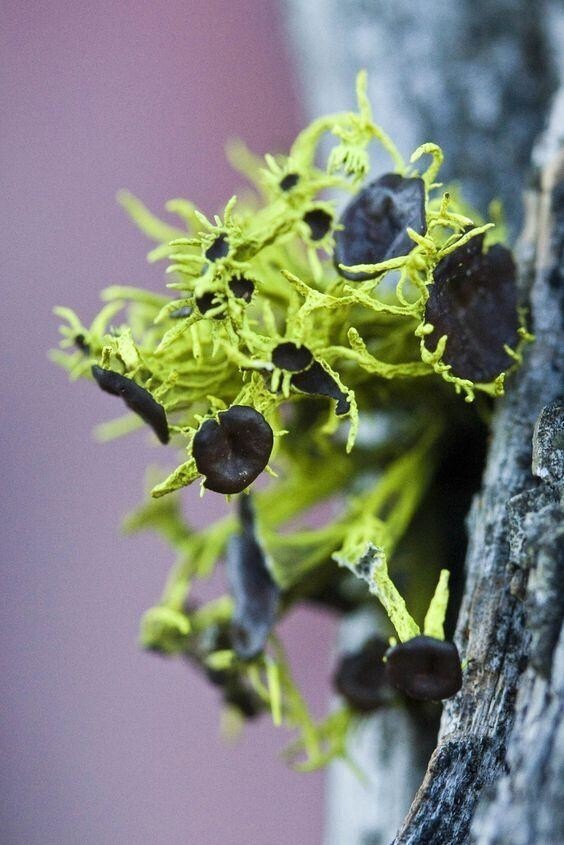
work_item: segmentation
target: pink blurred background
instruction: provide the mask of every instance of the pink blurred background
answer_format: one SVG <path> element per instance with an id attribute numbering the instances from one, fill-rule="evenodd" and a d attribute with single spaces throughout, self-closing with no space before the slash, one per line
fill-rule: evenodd
<path id="1" fill-rule="evenodd" d="M 276 756 L 289 738 L 266 722 L 250 725 L 238 745 L 225 746 L 218 736 L 219 710 L 216 693 L 185 665 L 139 652 L 136 643 L 139 617 L 158 597 L 173 555 L 151 535 L 120 536 L 120 516 L 141 501 L 145 463 L 162 458 L 143 432 L 104 447 L 92 441 L 93 425 L 118 413 L 114 401 L 87 383 L 72 384 L 46 357 L 58 338 L 52 305 L 69 304 L 89 322 L 98 308 L 98 289 L 112 283 L 135 284 L 158 290 L 164 285 L 163 267 L 147 267 L 144 257 L 148 245 L 114 202 L 115 191 L 126 186 L 159 212 L 167 198 L 186 195 L 208 212 L 216 212 L 241 184 L 224 159 L 223 144 L 228 137 L 243 136 L 257 152 L 286 149 L 302 122 L 297 85 L 285 41 L 279 4 L 272 0 L 147 3 L 143 1 L 41 2 L 10 1 L 3 8 L 2 194 L 5 204 L 2 241 L 4 354 L 2 443 L 4 456 L 3 533 L 5 549 L 2 596 L 4 706 L 0 838 L 1 845 L 89 845 L 143 843 L 211 845 L 274 845 L 321 842 L 323 776 L 294 774 Z M 286 641 L 297 662 L 297 676 L 319 713 L 326 703 L 334 622 L 318 612 L 302 611 L 283 626 Z M 215 503 L 213 494 L 194 506 L 206 518 Z"/>

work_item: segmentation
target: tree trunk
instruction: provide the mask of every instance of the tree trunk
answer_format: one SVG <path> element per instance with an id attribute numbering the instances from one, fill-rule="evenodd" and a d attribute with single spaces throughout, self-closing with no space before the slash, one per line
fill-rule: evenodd
<path id="1" fill-rule="evenodd" d="M 542 845 L 561 842 L 564 835 L 564 641 L 562 637 L 563 599 L 558 590 L 564 570 L 564 531 L 562 500 L 564 489 L 564 400 L 558 398 L 563 392 L 564 358 L 563 314 L 564 310 L 564 159 L 562 154 L 543 175 L 542 191 L 529 194 L 528 235 L 520 247 L 523 283 L 529 288 L 533 328 L 536 338 L 496 413 L 483 488 L 475 500 L 469 518 L 470 545 L 466 562 L 467 580 L 455 638 L 467 665 L 462 692 L 445 705 L 437 747 L 431 758 L 425 777 L 395 843 L 462 843 L 467 842 Z"/>
<path id="2" fill-rule="evenodd" d="M 560 0 L 405 0 L 283 0 L 288 10 L 287 20 L 307 109 L 311 117 L 353 106 L 355 77 L 360 68 L 368 68 L 369 92 L 376 121 L 384 127 L 405 154 L 427 141 L 437 142 L 445 150 L 445 162 L 440 178 L 458 181 L 464 187 L 465 197 L 484 212 L 492 199 L 502 200 L 514 234 L 520 229 L 522 208 L 520 198 L 534 142 L 543 128 L 562 73 L 564 13 Z M 375 163 L 380 170 L 391 163 L 385 155 L 376 153 Z"/>
<path id="3" fill-rule="evenodd" d="M 562 153 L 562 94 L 550 130 L 535 156 L 542 169 L 526 196 L 525 230 L 517 248 L 522 299 L 529 303 L 535 342 L 528 348 L 522 368 L 508 381 L 506 397 L 496 406 L 484 483 L 469 515 L 465 589 L 455 638 L 466 664 L 463 690 L 444 709 L 437 746 L 409 811 L 415 781 L 419 777 L 425 733 L 398 711 L 373 717 L 356 743 L 370 782 L 363 786 L 339 763 L 332 768 L 328 784 L 327 845 L 384 845 L 389 842 L 428 845 L 475 843 L 482 845 L 550 845 L 564 841 L 564 643 L 562 639 L 564 547 L 562 504 L 564 477 L 564 157 Z M 406 150 L 430 139 L 443 144 L 453 171 L 482 208 L 495 195 L 504 197 L 513 227 L 519 224 L 519 197 L 535 137 L 540 130 L 555 83 L 556 67 L 551 64 L 547 17 L 554 33 L 563 32 L 561 5 L 514 0 L 447 3 L 431 0 L 424 5 L 382 0 L 316 0 L 310 4 L 288 0 L 292 36 L 299 47 L 312 115 L 350 105 L 354 74 L 360 65 L 370 68 L 376 117 Z M 373 623 L 355 621 L 346 625 L 342 638 L 349 646 L 362 623 L 366 632 Z"/>

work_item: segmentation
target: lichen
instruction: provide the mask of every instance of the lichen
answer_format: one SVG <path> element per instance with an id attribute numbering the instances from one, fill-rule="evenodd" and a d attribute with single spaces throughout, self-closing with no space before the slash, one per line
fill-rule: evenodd
<path id="1" fill-rule="evenodd" d="M 231 537 L 241 532 L 235 514 L 202 529 L 191 524 L 182 513 L 180 490 L 199 480 L 202 487 L 247 494 L 250 484 L 264 466 L 266 482 L 252 492 L 256 514 L 253 539 L 281 595 L 279 617 L 306 594 L 312 579 L 323 578 L 337 594 L 347 579 L 343 567 L 365 582 L 356 601 L 381 601 L 402 641 L 418 636 L 420 630 L 387 571 L 427 492 L 459 393 L 469 403 L 480 393 L 495 397 L 503 393 L 504 371 L 482 384 L 456 374 L 456 365 L 447 362 L 448 335 L 429 341 L 434 329 L 425 311 L 438 263 L 481 236 L 493 244 L 492 224 L 476 218 L 459 197 L 436 182 L 444 155 L 436 144 L 422 144 L 406 162 L 386 133 L 373 122 L 364 73 L 358 74 L 358 110 L 317 119 L 298 136 L 288 155 L 256 157 L 240 145 L 230 147 L 231 162 L 254 184 L 254 199 L 230 198 L 221 215 L 209 219 L 188 200 L 172 199 L 166 208 L 180 220 L 174 227 L 152 215 L 138 199 L 123 191 L 118 199 L 140 229 L 158 244 L 148 255 L 151 262 L 167 260 L 172 296 L 119 285 L 102 290 L 103 308 L 89 327 L 69 308 L 55 309 L 63 320 L 61 349 L 52 355 L 76 379 L 109 370 L 137 386 L 165 416 L 172 445 L 181 455 L 176 470 L 151 482 L 151 497 L 125 521 L 128 531 L 153 529 L 165 537 L 178 556 L 159 603 L 142 617 L 141 645 L 171 655 L 187 655 L 224 690 L 224 701 L 242 715 L 269 708 L 274 723 L 299 730 L 289 754 L 297 766 L 309 771 L 346 752 L 346 735 L 355 726 L 355 714 L 346 704 L 316 725 L 293 679 L 284 651 L 274 629 L 260 655 L 244 661 L 230 646 L 230 625 L 235 607 L 229 594 L 201 607 L 191 605 L 191 590 L 221 562 Z M 347 237 L 337 206 L 343 196 L 358 196 L 370 172 L 368 146 L 374 141 L 390 155 L 392 172 L 402 179 L 421 180 L 424 214 L 422 230 L 402 229 L 407 251 L 383 261 L 334 267 L 335 236 Z M 424 634 L 442 640 L 449 576 L 443 573 L 425 620 Z M 296 529 L 291 522 L 316 504 L 339 499 L 339 515 L 320 527 Z M 100 428 L 101 438 L 120 437 L 142 424 L 143 414 L 123 417 Z M 336 141 L 325 164 L 320 163 L 320 141 L 329 133 Z M 222 464 L 232 470 L 227 484 L 221 480 Z M 260 449 L 253 439 L 253 429 L 262 431 Z M 519 362 L 520 345 L 507 354 Z M 201 473 L 213 465 L 213 481 Z M 252 412 L 255 429 L 244 422 Z M 378 436 L 377 424 L 389 429 Z"/>

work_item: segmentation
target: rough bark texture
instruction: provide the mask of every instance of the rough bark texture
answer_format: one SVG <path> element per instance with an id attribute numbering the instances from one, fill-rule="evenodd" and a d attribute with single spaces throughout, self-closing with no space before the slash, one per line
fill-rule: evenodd
<path id="1" fill-rule="evenodd" d="M 438 743 L 421 786 L 394 842 L 415 845 L 556 845 L 564 840 L 564 663 L 562 577 L 563 564 L 562 491 L 564 452 L 564 331 L 562 309 L 564 290 L 564 167 L 562 157 L 564 92 L 560 94 L 544 144 L 538 145 L 534 161 L 545 168 L 541 184 L 527 194 L 525 232 L 518 249 L 523 299 L 530 303 L 536 342 L 528 349 L 522 369 L 509 381 L 507 395 L 496 411 L 483 488 L 469 515 L 470 545 L 467 560 L 467 579 L 456 639 L 468 664 L 462 692 L 445 707 Z M 450 169 L 443 176 L 460 178 L 469 197 L 483 209 L 490 199 L 501 195 L 514 231 L 519 224 L 521 187 L 527 183 L 532 144 L 546 117 L 558 76 L 563 79 L 562 55 L 557 68 L 564 29 L 562 2 L 519 0 L 429 0 L 423 6 L 398 0 L 286 0 L 311 115 L 350 107 L 355 72 L 367 66 L 376 117 L 407 152 L 423 141 L 436 140 L 445 148 Z M 394 838 L 397 815 L 408 800 L 418 768 L 416 747 L 424 732 L 407 732 L 404 747 L 385 758 L 386 732 L 398 738 L 405 729 L 397 712 L 386 721 L 378 716 L 364 736 L 362 764 L 370 779 L 369 793 L 342 767 L 334 767 L 329 778 L 327 845 L 385 845 Z M 377 158 L 376 167 L 388 166 Z"/>
<path id="2" fill-rule="evenodd" d="M 499 781 L 495 796 L 483 802 L 472 829 L 474 839 L 482 845 L 531 845 L 535 843 L 556 843 L 564 838 L 564 638 L 562 631 L 564 556 L 564 528 L 561 510 L 555 500 L 562 489 L 562 450 L 564 446 L 564 405 L 557 402 L 548 406 L 541 415 L 534 440 L 533 465 L 538 477 L 548 476 L 528 502 L 525 493 L 522 503 L 526 508 L 525 527 L 521 539 L 519 525 L 516 532 L 517 544 L 523 543 L 521 557 L 529 567 L 526 608 L 527 626 L 531 636 L 528 668 L 520 680 L 515 710 L 515 720 L 506 756 L 509 773 Z M 560 451 L 560 465 L 553 474 L 549 469 Z"/>
<path id="3" fill-rule="evenodd" d="M 558 80 L 558 32 L 562 27 L 562 5 L 560 0 L 430 0 L 423 3 L 395 0 L 286 0 L 288 23 L 308 109 L 312 116 L 352 107 L 355 75 L 362 66 L 369 71 L 369 91 L 377 120 L 382 124 L 406 154 L 430 139 L 440 144 L 447 155 L 441 179 L 455 179 L 464 185 L 465 195 L 484 212 L 492 199 L 501 197 L 515 234 L 520 226 L 522 208 L 520 198 L 534 140 L 542 130 Z M 380 169 L 391 164 L 382 153 L 374 159 Z"/>
<path id="4" fill-rule="evenodd" d="M 467 663 L 463 691 L 445 706 L 439 739 L 423 782 L 395 841 L 396 845 L 460 845 L 471 841 L 483 845 L 554 845 L 564 840 L 564 653 L 562 577 L 564 573 L 564 211 L 564 158 L 562 154 L 543 175 L 542 189 L 528 195 L 527 229 L 519 248 L 523 299 L 529 300 L 536 339 L 497 410 L 482 491 L 476 498 L 469 517 L 470 546 L 467 557 L 467 581 L 455 638 Z M 396 712 L 372 720 L 355 747 L 370 776 L 369 794 L 340 767 L 333 768 L 328 786 L 335 803 L 329 812 L 328 845 L 386 843 L 421 765 L 418 746 L 424 735 L 404 716 Z M 405 737 L 391 752 L 386 737 Z"/>
<path id="5" fill-rule="evenodd" d="M 556 649 L 562 626 L 562 599 L 556 588 L 562 572 L 564 449 L 564 405 L 562 399 L 564 371 L 563 301 L 564 209 L 564 157 L 544 174 L 542 192 L 529 196 L 529 239 L 521 247 L 524 285 L 532 282 L 530 298 L 536 340 L 496 413 L 483 489 L 475 501 L 469 519 L 470 546 L 467 558 L 467 580 L 456 638 L 467 665 L 462 692 L 445 706 L 439 739 L 423 783 L 395 843 L 513 843 L 558 843 L 564 835 L 561 808 L 564 804 L 564 780 L 555 776 L 564 764 L 564 746 L 554 741 L 559 734 L 562 740 L 563 672 L 562 656 Z M 471 831 L 477 803 L 501 777 L 497 793 L 490 797 Z"/>

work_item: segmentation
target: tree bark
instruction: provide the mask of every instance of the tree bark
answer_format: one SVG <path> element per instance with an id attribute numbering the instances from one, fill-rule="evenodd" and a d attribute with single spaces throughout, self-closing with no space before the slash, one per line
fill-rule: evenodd
<path id="1" fill-rule="evenodd" d="M 438 742 L 421 785 L 403 823 L 399 821 L 410 802 L 421 767 L 420 746 L 426 735 L 397 711 L 375 717 L 366 727 L 357 746 L 370 782 L 362 786 L 344 766 L 336 763 L 329 776 L 326 845 L 383 845 L 390 842 L 414 845 L 556 845 L 564 840 L 564 654 L 562 577 L 563 573 L 564 385 L 564 160 L 561 151 L 564 96 L 561 92 L 545 142 L 537 147 L 534 161 L 544 169 L 526 195 L 525 229 L 517 250 L 522 300 L 529 303 L 535 341 L 526 352 L 523 366 L 507 385 L 507 395 L 496 407 L 482 492 L 477 496 L 468 519 L 467 579 L 455 638 L 467 664 L 462 692 L 444 707 Z M 482 210 L 493 196 L 502 196 L 514 231 L 521 217 L 518 202 L 535 138 L 547 114 L 558 75 L 554 57 L 563 31 L 562 7 L 556 3 L 507 0 L 448 3 L 431 0 L 423 7 L 398 0 L 311 0 L 288 0 L 289 28 L 298 52 L 311 115 L 352 106 L 350 93 L 358 67 L 368 67 L 376 116 L 406 152 L 423 141 L 435 140 L 445 147 L 451 170 L 444 178 L 458 177 Z M 345 625 L 344 640 L 351 645 Z"/>
<path id="2" fill-rule="evenodd" d="M 533 145 L 543 127 L 563 71 L 559 64 L 564 14 L 560 0 L 425 0 L 424 4 L 401 0 L 285 0 L 287 19 L 307 111 L 311 117 L 353 107 L 355 77 L 360 68 L 368 69 L 369 93 L 376 119 L 406 154 L 428 140 L 440 144 L 446 153 L 441 179 L 458 181 L 464 188 L 465 197 L 483 212 L 492 199 L 501 199 L 514 235 L 519 231 L 522 218 L 520 197 Z M 380 171 L 391 166 L 387 155 L 374 151 L 374 164 Z"/>
<path id="3" fill-rule="evenodd" d="M 482 845 L 554 845 L 564 840 L 564 653 L 562 576 L 564 571 L 564 153 L 544 173 L 538 190 L 528 192 L 527 228 L 519 246 L 522 294 L 529 302 L 535 340 L 496 411 L 483 487 L 475 500 L 468 521 L 470 542 L 466 564 L 467 579 L 455 639 L 467 664 L 462 692 L 445 705 L 438 742 L 422 783 L 394 842 L 398 845 L 459 845 L 472 842 Z M 421 762 L 420 745 L 426 737 L 406 715 L 396 711 L 375 717 L 350 752 L 361 751 L 360 764 L 369 772 L 369 789 L 357 783 L 341 764 L 330 774 L 327 845 L 387 843 L 393 838 L 394 822 L 408 802 Z"/>
<path id="4" fill-rule="evenodd" d="M 470 545 L 466 561 L 467 580 L 455 638 L 467 665 L 462 692 L 445 705 L 437 747 L 432 755 L 425 778 L 394 843 L 405 845 L 477 842 L 546 845 L 563 841 L 564 773 L 564 642 L 562 638 L 563 601 L 557 590 L 563 573 L 564 411 L 563 388 L 564 366 L 563 302 L 564 210 L 564 156 L 560 156 L 543 174 L 541 191 L 529 193 L 527 235 L 520 247 L 523 284 L 529 289 L 535 341 L 496 412 L 483 488 L 475 501 L 469 519 Z M 473 825 L 479 799 L 483 802 Z"/>

